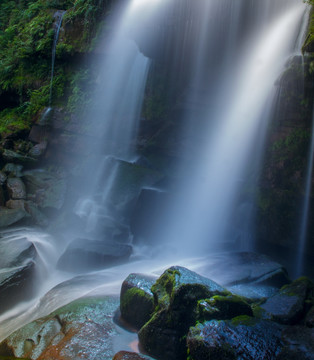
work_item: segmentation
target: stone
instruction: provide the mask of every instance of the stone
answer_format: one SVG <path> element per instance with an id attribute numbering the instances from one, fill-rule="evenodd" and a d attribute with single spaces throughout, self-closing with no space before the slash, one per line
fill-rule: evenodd
<path id="1" fill-rule="evenodd" d="M 221 284 L 229 288 L 233 292 L 233 286 L 238 286 L 238 284 L 260 286 L 271 286 L 276 288 L 280 288 L 284 285 L 290 282 L 285 268 L 280 264 L 274 261 L 265 255 L 252 252 L 231 252 L 231 253 L 214 256 L 208 258 L 208 261 L 202 270 L 202 273 L 206 273 L 206 276 L 213 278 Z"/>
<path id="2" fill-rule="evenodd" d="M 0 171 L 0 185 L 2 185 L 6 182 L 7 176 L 4 171 Z"/>
<path id="3" fill-rule="evenodd" d="M 274 360 L 281 351 L 283 346 L 281 341 L 282 327 L 278 324 L 266 321 L 257 321 L 253 318 L 247 316 L 243 316 L 230 320 L 222 321 L 212 320 L 191 328 L 187 337 L 187 344 L 190 357 L 194 360 L 235 360 L 239 359 L 252 360 Z"/>
<path id="4" fill-rule="evenodd" d="M 24 357 L 32 359 L 45 360 L 70 360 L 77 359 L 100 360 L 109 360 L 114 356 L 113 345 L 114 339 L 118 334 L 113 319 L 114 313 L 120 303 L 118 297 L 110 296 L 101 298 L 85 298 L 77 300 L 55 311 L 49 315 L 34 321 L 26 325 L 9 336 L 0 345 L 0 355 L 7 356 Z"/>
<path id="5" fill-rule="evenodd" d="M 8 178 L 7 183 L 7 189 L 10 197 L 15 200 L 20 199 L 25 199 L 26 197 L 26 190 L 25 186 L 23 182 L 20 178 Z"/>
<path id="6" fill-rule="evenodd" d="M 140 329 L 150 318 L 154 309 L 154 303 L 153 294 L 151 290 L 151 286 L 155 283 L 157 277 L 140 274 L 131 274 L 123 281 L 120 294 L 120 310 L 122 319 L 132 326 L 136 329 Z"/>
<path id="7" fill-rule="evenodd" d="M 88 270 L 95 270 L 104 268 L 119 264 L 127 260 L 130 256 L 132 252 L 132 247 L 126 244 L 112 243 L 107 243 L 103 241 L 83 239 L 77 239 L 72 241 L 58 261 L 58 268 L 64 270 L 74 272 L 80 272 Z"/>
<path id="8" fill-rule="evenodd" d="M 0 184 L 0 207 L 6 206 L 5 205 L 6 199 L 6 195 L 4 190 L 2 186 Z"/>
<path id="9" fill-rule="evenodd" d="M 6 204 L 5 204 L 8 209 L 20 209 L 25 210 L 25 200 L 13 200 L 11 199 L 7 201 Z"/>
<path id="10" fill-rule="evenodd" d="M 265 303 L 261 305 L 261 309 L 264 310 L 263 317 L 284 324 L 295 324 L 299 322 L 302 318 L 303 314 L 305 310 L 305 302 L 307 298 L 308 293 L 312 290 L 314 285 L 309 279 L 305 278 L 301 278 L 296 280 L 290 284 L 285 286 L 276 294 L 268 299 L 267 299 Z"/>
<path id="11" fill-rule="evenodd" d="M 22 171 L 23 167 L 24 166 L 11 163 L 7 163 L 1 171 L 12 176 L 13 177 L 21 177 L 22 175 Z"/>
<path id="12" fill-rule="evenodd" d="M 277 360 L 310 360 L 314 359 L 314 329 L 310 329 L 303 326 L 290 326 L 283 330 L 282 337 L 284 347 L 282 351 L 278 356 Z"/>
<path id="13" fill-rule="evenodd" d="M 151 318 L 140 330 L 138 334 L 141 346 L 151 356 L 165 360 L 180 360 L 186 359 L 186 347 L 185 338 L 190 326 L 195 324 L 197 317 L 196 308 L 199 300 L 209 298 L 216 295 L 230 295 L 225 289 L 213 281 L 183 267 L 175 266 L 166 270 L 151 288 L 154 296 L 155 308 L 156 310 Z"/>
<path id="14" fill-rule="evenodd" d="M 210 320 L 214 319 L 221 320 L 231 319 L 237 316 L 244 315 L 253 316 L 253 312 L 250 305 L 242 298 L 236 295 L 231 295 L 225 296 L 217 295 L 209 299 L 200 300 L 198 303 L 198 321 Z"/>
<path id="15" fill-rule="evenodd" d="M 306 316 L 305 321 L 306 326 L 311 327 L 309 328 L 314 328 L 314 306 L 312 306 L 310 310 L 308 312 Z"/>
<path id="16" fill-rule="evenodd" d="M 151 357 L 144 355 L 132 352 L 125 351 L 121 351 L 116 354 L 115 355 L 112 360 L 153 360 Z"/>
<path id="17" fill-rule="evenodd" d="M 39 142 L 41 143 L 35 145 L 29 150 L 28 155 L 34 158 L 39 158 L 44 155 L 45 152 L 47 148 L 48 143 L 45 141 Z"/>
<path id="18" fill-rule="evenodd" d="M 2 269 L 0 273 L 0 313 L 2 313 L 9 309 L 21 301 L 26 301 L 33 295 L 36 288 L 36 275 L 35 271 L 36 267 L 37 253 L 34 245 L 25 238 L 20 236 L 17 232 L 15 236 L 13 231 L 9 233 L 0 233 L 0 251 L 1 267 Z"/>
<path id="19" fill-rule="evenodd" d="M 38 161 L 36 159 L 26 155 L 22 155 L 18 153 L 8 149 L 5 149 L 2 154 L 3 158 L 7 161 L 16 163 L 21 164 L 34 164 Z"/>
<path id="20" fill-rule="evenodd" d="M 2 207 L 0 207 L 0 228 L 5 227 L 7 227 L 18 222 L 28 216 L 27 212 L 21 209 L 9 209 Z"/>
<path id="21" fill-rule="evenodd" d="M 28 198 L 41 208 L 54 208 L 60 210 L 64 204 L 66 191 L 66 182 L 64 176 L 61 174 L 55 174 L 50 172 L 43 169 L 35 169 L 24 172 L 23 176 L 23 180 L 25 181 Z"/>
<path id="22" fill-rule="evenodd" d="M 37 205 L 30 201 L 27 201 L 24 203 L 25 209 L 29 215 L 30 215 L 35 224 L 40 225 L 38 226 L 46 227 L 49 225 L 49 221 L 46 215 L 39 210 Z"/>

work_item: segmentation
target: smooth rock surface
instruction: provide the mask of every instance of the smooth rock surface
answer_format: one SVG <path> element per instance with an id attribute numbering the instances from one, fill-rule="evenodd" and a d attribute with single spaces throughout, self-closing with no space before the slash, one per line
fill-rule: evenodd
<path id="1" fill-rule="evenodd" d="M 28 216 L 27 212 L 21 209 L 8 209 L 4 207 L 0 207 L 0 228 L 9 226 L 19 221 Z"/>
<path id="2" fill-rule="evenodd" d="M 83 239 L 76 239 L 69 245 L 61 257 L 58 262 L 58 268 L 68 271 L 79 272 L 87 270 L 95 270 L 105 268 L 114 265 L 116 265 L 128 259 L 132 251 L 132 247 L 126 244 L 112 243 L 107 243 L 103 241 Z"/>

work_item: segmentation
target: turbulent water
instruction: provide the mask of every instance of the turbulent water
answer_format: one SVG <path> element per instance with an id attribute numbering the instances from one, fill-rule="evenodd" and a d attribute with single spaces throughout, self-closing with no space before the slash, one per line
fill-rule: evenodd
<path id="1" fill-rule="evenodd" d="M 155 238 L 164 239 L 172 250 L 168 257 L 155 255 L 154 260 L 135 251 L 128 264 L 75 277 L 56 269 L 56 264 L 66 245 L 61 240 L 31 229 L 17 229 L 2 236 L 25 237 L 35 245 L 40 259 L 38 270 L 42 275 L 35 298 L 26 303 L 22 303 L 0 316 L 0 339 L 4 338 L 18 327 L 92 291 L 104 294 L 118 293 L 123 279 L 131 272 L 161 273 L 164 268 L 175 263 L 194 269 L 199 260 L 185 259 L 195 252 L 206 250 L 217 243 L 236 242 L 247 248 L 251 242 L 253 197 L 243 193 L 243 179 L 258 166 L 256 162 L 260 159 L 264 132 L 273 107 L 274 83 L 284 67 L 286 61 L 297 45 L 299 30 L 306 7 L 300 0 L 216 0 L 174 1 L 175 6 L 168 11 L 168 0 L 131 0 L 114 20 L 115 29 L 106 46 L 98 80 L 99 86 L 95 91 L 93 106 L 89 111 L 87 122 L 95 128 L 101 141 L 92 145 L 92 149 L 103 156 L 103 164 L 99 164 L 99 156 L 91 165 L 93 176 L 87 173 L 85 185 L 81 187 L 82 197 L 78 201 L 74 210 L 84 223 L 87 232 L 95 227 L 99 217 L 106 215 L 106 205 L 108 194 L 115 181 L 117 163 L 112 162 L 113 157 L 130 161 L 137 155 L 132 141 L 137 133 L 149 64 L 148 58 L 142 54 L 134 41 L 127 35 L 142 31 L 138 25 L 142 19 L 160 24 L 160 17 L 178 12 L 180 23 L 173 36 L 174 43 L 178 43 L 178 67 L 187 66 L 188 91 L 184 102 L 192 105 L 181 120 L 186 124 L 184 134 L 193 130 L 192 140 L 197 142 L 197 150 L 191 154 L 185 154 L 189 160 L 179 175 L 184 178 L 176 186 L 178 190 L 174 202 L 170 203 L 159 220 L 161 230 Z M 201 107 L 197 121 L 191 108 Z M 196 121 L 201 126 L 194 126 Z"/>

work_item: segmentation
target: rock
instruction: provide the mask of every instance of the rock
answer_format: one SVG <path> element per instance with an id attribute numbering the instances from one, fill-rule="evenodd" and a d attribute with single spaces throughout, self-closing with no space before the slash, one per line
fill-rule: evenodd
<path id="1" fill-rule="evenodd" d="M 25 206 L 25 200 L 13 200 L 11 199 L 6 202 L 6 207 L 9 209 L 20 209 L 25 210 L 24 204 Z"/>
<path id="2" fill-rule="evenodd" d="M 7 161 L 16 163 L 21 164 L 33 164 L 37 162 L 37 160 L 36 159 L 29 156 L 23 155 L 8 149 L 5 149 L 2 154 L 3 158 Z"/>
<path id="3" fill-rule="evenodd" d="M 7 176 L 4 171 L 0 171 L 0 185 L 3 185 L 5 182 L 7 178 Z"/>
<path id="4" fill-rule="evenodd" d="M 202 321 L 207 320 L 214 320 L 212 319 L 221 320 L 231 319 L 241 315 L 253 316 L 253 312 L 250 305 L 242 298 L 238 296 L 234 295 L 230 295 L 226 296 L 217 295 L 209 299 L 200 300 L 198 303 L 198 320 Z"/>
<path id="5" fill-rule="evenodd" d="M 136 203 L 131 215 L 130 225 L 132 233 L 133 233 L 137 242 L 142 238 L 146 240 L 144 241 L 150 240 L 153 242 L 158 231 L 160 215 L 169 200 L 169 195 L 167 192 L 154 189 L 142 189 Z"/>
<path id="6" fill-rule="evenodd" d="M 313 328 L 314 326 L 314 307 L 313 305 L 307 314 L 305 320 L 306 326 L 311 327 L 309 328 Z"/>
<path id="7" fill-rule="evenodd" d="M 305 303 L 308 293 L 313 289 L 314 285 L 309 279 L 305 278 L 300 278 L 292 283 L 283 287 L 278 294 L 276 294 L 268 299 L 261 307 L 264 312 L 263 317 L 284 324 L 294 324 L 299 322 L 304 314 L 305 308 Z"/>
<path id="8" fill-rule="evenodd" d="M 282 336 L 284 347 L 277 359 L 280 360 L 310 360 L 314 359 L 314 329 L 310 329 L 302 326 L 289 326 L 283 331 Z"/>
<path id="9" fill-rule="evenodd" d="M 45 152 L 47 148 L 48 143 L 46 142 L 48 141 L 43 141 L 38 144 L 35 145 L 29 150 L 28 155 L 34 158 L 38 158 L 44 155 Z"/>
<path id="10" fill-rule="evenodd" d="M 21 177 L 22 175 L 22 171 L 23 167 L 24 166 L 11 163 L 7 163 L 2 170 L 2 172 L 6 173 L 13 177 Z"/>
<path id="11" fill-rule="evenodd" d="M 5 192 L 2 186 L 0 184 L 0 208 L 4 206 L 5 206 L 6 199 Z"/>
<path id="12" fill-rule="evenodd" d="M 30 201 L 28 201 L 24 203 L 25 209 L 27 212 L 31 217 L 33 219 L 34 223 L 40 226 L 45 227 L 49 225 L 49 221 L 46 215 L 42 213 L 34 203 Z"/>
<path id="13" fill-rule="evenodd" d="M 25 186 L 23 182 L 20 178 L 8 178 L 7 183 L 7 189 L 10 197 L 15 200 L 20 199 L 25 199 L 26 197 L 26 190 Z"/>
<path id="14" fill-rule="evenodd" d="M 189 353 L 190 357 L 194 360 L 234 360 L 238 359 L 255 360 L 271 360 L 275 359 L 282 349 L 282 344 L 281 337 L 282 329 L 280 325 L 266 321 L 257 321 L 247 316 L 235 318 L 233 321 L 222 321 L 212 320 L 203 324 L 199 324 L 191 328 L 188 334 L 187 341 Z"/>
<path id="15" fill-rule="evenodd" d="M 121 351 L 116 354 L 115 355 L 112 360 L 153 360 L 151 357 L 136 353 L 133 352 Z"/>
<path id="16" fill-rule="evenodd" d="M 52 173 L 42 169 L 37 169 L 24 172 L 23 177 L 25 182 L 28 195 L 28 198 L 32 200 L 35 204 L 42 208 L 54 208 L 59 210 L 63 206 L 65 198 L 66 190 L 66 182 L 63 175 L 58 176 Z"/>
<path id="17" fill-rule="evenodd" d="M 36 288 L 35 273 L 37 254 L 34 245 L 25 238 L 19 236 L 15 236 L 11 233 L 7 234 L 3 233 L 0 236 L 0 257 L 1 261 L 0 284 L 0 301 L 1 305 L 0 309 L 0 313 L 4 312 L 12 307 L 21 301 L 26 301 L 32 296 Z"/>
<path id="18" fill-rule="evenodd" d="M 114 356 L 113 345 L 113 341 L 117 335 L 117 331 L 113 322 L 113 315 L 119 303 L 118 297 L 105 297 L 103 298 L 86 298 L 77 300 L 57 310 L 51 314 L 43 318 L 37 320 L 23 327 L 12 334 L 0 344 L 0 355 L 22 357 L 41 360 L 70 360 L 77 359 L 100 360 L 109 360 Z"/>
<path id="19" fill-rule="evenodd" d="M 153 294 L 151 291 L 151 286 L 156 282 L 156 277 L 139 274 L 130 274 L 124 281 L 121 288 L 120 297 L 120 307 L 121 315 L 122 319 L 135 328 L 140 329 L 150 318 L 154 309 L 154 305 Z"/>
<path id="20" fill-rule="evenodd" d="M 279 288 L 290 282 L 286 271 L 283 266 L 264 255 L 251 252 L 234 252 L 232 253 L 224 254 L 209 258 L 207 263 L 202 272 L 208 276 L 217 280 L 221 284 L 229 288 L 233 292 L 232 287 L 241 284 L 254 284 L 254 286 L 270 286 Z"/>
<path id="21" fill-rule="evenodd" d="M 127 260 L 131 256 L 132 248 L 130 245 L 114 243 L 107 243 L 103 241 L 83 239 L 77 239 L 72 241 L 58 261 L 58 268 L 68 271 L 79 272 L 90 270 L 96 270 L 119 264 Z"/>
<path id="22" fill-rule="evenodd" d="M 209 298 L 216 295 L 228 295 L 228 292 L 222 287 L 216 283 L 194 272 L 182 267 L 175 266 L 166 270 L 151 288 L 154 295 L 156 310 L 152 317 L 140 330 L 138 335 L 140 342 L 146 352 L 154 357 L 166 360 L 180 360 L 186 359 L 186 347 L 185 338 L 190 326 L 194 325 L 196 320 L 196 309 L 198 300 Z"/>
<path id="23" fill-rule="evenodd" d="M 0 208 L 0 228 L 2 227 L 6 227 L 18 222 L 27 216 L 28 216 L 27 212 L 21 209 L 9 209 L 1 207 Z"/>

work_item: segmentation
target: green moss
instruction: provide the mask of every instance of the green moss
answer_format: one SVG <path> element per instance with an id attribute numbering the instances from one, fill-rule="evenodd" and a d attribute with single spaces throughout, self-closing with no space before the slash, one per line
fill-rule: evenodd
<path id="1" fill-rule="evenodd" d="M 260 305 L 253 305 L 252 308 L 254 317 L 261 319 L 263 319 L 266 312 Z"/>
<path id="2" fill-rule="evenodd" d="M 235 317 L 231 320 L 231 324 L 234 326 L 242 325 L 249 326 L 254 326 L 257 322 L 258 320 L 250 316 L 245 315 L 242 315 L 240 316 Z"/>
<path id="3" fill-rule="evenodd" d="M 151 289 L 154 295 L 155 303 L 156 307 L 158 304 L 158 309 L 163 308 L 168 306 L 173 298 L 173 291 L 176 285 L 177 280 L 176 276 L 180 276 L 180 272 L 177 270 L 172 270 L 168 269 L 156 282 L 152 287 Z"/>

